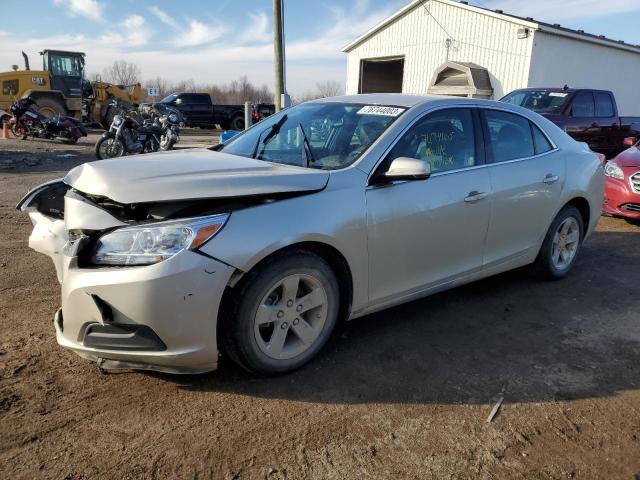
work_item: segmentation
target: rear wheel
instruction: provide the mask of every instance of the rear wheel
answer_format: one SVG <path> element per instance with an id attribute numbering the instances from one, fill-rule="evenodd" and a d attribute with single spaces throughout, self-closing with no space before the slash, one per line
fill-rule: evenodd
<path id="1" fill-rule="evenodd" d="M 547 233 L 540 251 L 534 265 L 534 269 L 540 276 L 551 279 L 559 279 L 565 277 L 571 270 L 576 260 L 581 247 L 584 234 L 584 223 L 580 211 L 573 206 L 567 206 L 559 212 Z"/>
<path id="2" fill-rule="evenodd" d="M 104 159 L 120 157 L 126 155 L 126 150 L 123 142 L 112 134 L 101 137 L 96 144 L 95 149 L 95 154 L 98 159 Z"/>
<path id="3" fill-rule="evenodd" d="M 244 116 L 240 115 L 236 115 L 231 119 L 231 123 L 230 125 L 232 130 L 244 130 L 245 126 Z"/>
<path id="4" fill-rule="evenodd" d="M 222 351 L 248 371 L 264 375 L 271 375 L 285 373 L 300 367 L 314 357 L 327 341 L 336 323 L 339 308 L 339 295 L 336 276 L 326 262 L 317 255 L 304 251 L 298 251 L 283 256 L 278 256 L 269 260 L 255 271 L 248 274 L 235 289 L 230 306 L 221 319 L 220 344 Z"/>

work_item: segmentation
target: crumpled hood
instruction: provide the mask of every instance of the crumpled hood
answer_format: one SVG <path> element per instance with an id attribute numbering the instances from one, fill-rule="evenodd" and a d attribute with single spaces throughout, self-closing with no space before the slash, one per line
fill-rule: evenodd
<path id="1" fill-rule="evenodd" d="M 106 197 L 122 204 L 205 198 L 218 198 L 292 192 L 317 191 L 325 187 L 329 178 L 329 171 L 284 165 L 202 149 L 183 150 L 123 157 L 86 163 L 71 170 L 64 179 L 65 183 L 86 194 Z"/>
<path id="2" fill-rule="evenodd" d="M 640 167 L 640 148 L 636 147 L 631 147 L 624 151 L 619 154 L 616 158 L 616 162 L 622 167 Z"/>

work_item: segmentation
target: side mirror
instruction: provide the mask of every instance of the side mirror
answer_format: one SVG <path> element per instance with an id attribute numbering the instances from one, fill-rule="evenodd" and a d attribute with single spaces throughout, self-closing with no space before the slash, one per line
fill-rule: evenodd
<path id="1" fill-rule="evenodd" d="M 393 160 L 388 170 L 384 175 L 385 180 L 389 181 L 404 180 L 423 180 L 428 178 L 431 174 L 430 164 L 424 161 L 412 158 L 404 157 L 399 157 Z"/>
<path id="2" fill-rule="evenodd" d="M 636 137 L 625 137 L 623 141 L 623 145 L 629 147 L 633 146 L 638 142 L 638 138 Z"/>

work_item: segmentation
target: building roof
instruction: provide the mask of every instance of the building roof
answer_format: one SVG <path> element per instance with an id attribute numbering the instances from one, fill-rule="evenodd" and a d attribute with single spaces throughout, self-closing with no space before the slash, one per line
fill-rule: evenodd
<path id="1" fill-rule="evenodd" d="M 492 10 L 470 4 L 466 1 L 446 0 L 412 0 L 410 3 L 379 23 L 344 47 L 342 52 L 348 52 L 371 37 L 376 33 L 419 5 L 425 5 L 430 1 L 435 1 L 508 21 L 542 32 L 579 40 L 632 52 L 640 54 L 640 46 L 609 38 L 603 35 L 598 35 L 587 33 L 582 30 L 576 30 L 564 27 L 559 24 L 552 24 L 536 20 L 531 17 L 521 17 L 509 14 L 501 10 Z"/>

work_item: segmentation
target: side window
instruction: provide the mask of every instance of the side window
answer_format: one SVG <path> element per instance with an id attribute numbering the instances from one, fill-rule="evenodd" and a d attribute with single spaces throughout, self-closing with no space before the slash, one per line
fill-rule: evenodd
<path id="1" fill-rule="evenodd" d="M 535 152 L 531 128 L 529 120 L 517 114 L 494 110 L 484 110 L 484 115 L 489 139 L 488 144 L 490 156 L 493 162 L 500 162 L 533 156 Z"/>
<path id="2" fill-rule="evenodd" d="M 545 153 L 553 149 L 553 147 L 546 136 L 542 132 L 534 123 L 530 123 L 533 135 L 534 145 L 536 155 L 540 154 Z"/>
<path id="3" fill-rule="evenodd" d="M 595 92 L 596 112 L 596 117 L 614 117 L 614 112 L 613 103 L 610 94 L 603 92 Z"/>
<path id="4" fill-rule="evenodd" d="M 575 97 L 572 104 L 571 113 L 572 117 L 595 117 L 595 112 L 593 94 L 590 92 L 579 92 Z"/>
<path id="5" fill-rule="evenodd" d="M 394 159 L 400 157 L 406 157 L 419 159 L 429 163 L 432 171 L 434 173 L 474 166 L 476 162 L 473 118 L 470 109 L 460 109 L 444 110 L 429 114 L 412 126 L 400 139 L 393 148 L 385 161 L 387 165 Z"/>
<path id="6" fill-rule="evenodd" d="M 18 84 L 18 80 L 6 80 L 2 82 L 2 95 L 17 95 L 19 86 Z"/>

